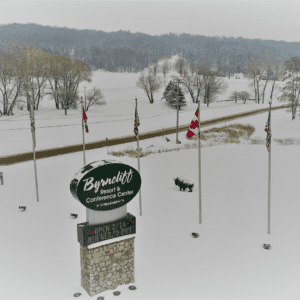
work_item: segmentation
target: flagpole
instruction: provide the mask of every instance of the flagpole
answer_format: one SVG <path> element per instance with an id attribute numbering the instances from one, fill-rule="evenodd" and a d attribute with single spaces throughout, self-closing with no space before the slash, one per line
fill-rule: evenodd
<path id="1" fill-rule="evenodd" d="M 198 134 L 198 160 L 199 178 L 199 223 L 202 224 L 202 216 L 201 199 L 201 156 L 200 139 L 200 99 L 198 99 Z"/>
<path id="2" fill-rule="evenodd" d="M 140 153 L 139 144 L 139 131 L 137 134 L 137 144 L 138 160 L 138 171 L 140 175 L 140 164 L 139 151 Z M 139 200 L 140 212 L 140 216 L 142 216 L 142 207 L 141 192 L 141 188 L 139 191 Z M 135 98 L 136 104 L 136 113 L 137 111 L 137 98 Z M 137 114 L 138 116 L 138 113 Z"/>
<path id="3" fill-rule="evenodd" d="M 83 154 L 84 166 L 86 165 L 85 150 L 85 140 L 84 131 L 84 127 L 83 112 L 83 100 L 82 98 L 84 97 L 81 97 L 82 113 L 81 111 L 82 119 L 82 128 L 83 144 Z"/>
<path id="4" fill-rule="evenodd" d="M 271 102 L 269 102 L 270 106 L 269 111 L 270 117 L 269 132 L 270 130 L 269 145 L 269 155 L 268 166 L 269 164 L 268 173 L 268 234 L 270 234 L 270 214 L 271 196 Z"/>
<path id="5" fill-rule="evenodd" d="M 36 189 L 36 193 L 37 201 L 39 201 L 38 188 L 37 174 L 36 161 L 35 147 L 36 147 L 35 131 L 34 124 L 34 114 L 32 100 L 30 102 L 30 111 L 31 125 L 32 135 L 33 151 L 34 165 L 35 175 Z"/>

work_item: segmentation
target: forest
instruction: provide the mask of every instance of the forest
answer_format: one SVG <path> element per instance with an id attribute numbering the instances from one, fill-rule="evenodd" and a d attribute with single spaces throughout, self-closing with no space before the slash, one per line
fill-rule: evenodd
<path id="1" fill-rule="evenodd" d="M 279 41 L 225 37 L 212 37 L 197 35 L 171 33 L 158 36 L 153 36 L 142 33 L 132 33 L 128 31 L 108 32 L 93 30 L 82 30 L 44 26 L 36 24 L 16 24 L 0 25 L 0 50 L 5 48 L 6 44 L 10 41 L 17 43 L 28 42 L 43 50 L 55 55 L 62 55 L 80 60 L 92 67 L 93 70 L 102 69 L 112 72 L 139 72 L 146 68 L 151 63 L 157 62 L 161 58 L 179 54 L 193 65 L 204 59 L 217 69 L 219 73 L 224 76 L 229 72 L 235 73 L 243 71 L 247 62 L 254 54 L 259 60 L 268 49 L 282 63 L 296 55 L 299 48 L 299 43 L 290 43 L 283 41 Z"/>

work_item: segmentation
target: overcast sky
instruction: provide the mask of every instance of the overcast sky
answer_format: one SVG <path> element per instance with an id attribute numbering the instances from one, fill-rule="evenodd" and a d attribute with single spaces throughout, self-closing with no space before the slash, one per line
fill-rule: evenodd
<path id="1" fill-rule="evenodd" d="M 205 1 L 85 1 L 50 1 L 0 0 L 0 24 L 19 23 L 34 23 L 45 25 L 71 28 L 100 30 L 108 32 L 122 30 L 128 30 L 132 32 L 141 32 L 152 35 L 160 35 L 168 32 L 197 34 L 209 36 L 217 36 L 253 38 L 292 41 L 300 42 L 300 0 L 276 1 L 272 0 L 264 1 L 245 0 L 231 1 L 226 0 L 218 1 L 213 0 Z"/>

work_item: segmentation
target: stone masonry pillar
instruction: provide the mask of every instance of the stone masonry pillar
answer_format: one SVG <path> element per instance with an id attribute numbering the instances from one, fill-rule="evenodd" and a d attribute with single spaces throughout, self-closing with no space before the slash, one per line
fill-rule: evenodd
<path id="1" fill-rule="evenodd" d="M 110 239 L 106 243 L 104 242 L 99 246 L 92 249 L 80 245 L 81 276 L 81 284 L 90 296 L 93 296 L 107 290 L 115 290 L 119 285 L 133 283 L 135 282 L 134 269 L 134 243 L 135 237 L 127 238 L 112 243 Z"/>

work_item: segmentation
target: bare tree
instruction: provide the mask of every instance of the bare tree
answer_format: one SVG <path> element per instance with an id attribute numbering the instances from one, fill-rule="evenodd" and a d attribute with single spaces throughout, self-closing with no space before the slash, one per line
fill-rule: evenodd
<path id="1" fill-rule="evenodd" d="M 188 65 L 188 69 L 191 73 L 192 77 L 196 72 L 196 63 L 189 62 Z"/>
<path id="2" fill-rule="evenodd" d="M 10 84 L 14 76 L 14 65 L 12 56 L 7 53 L 1 53 L 0 58 L 0 90 L 2 94 L 3 110 L 3 115 L 8 115 L 9 98 L 13 90 L 13 89 Z"/>
<path id="3" fill-rule="evenodd" d="M 171 68 L 170 61 L 169 63 L 168 59 L 167 59 L 163 61 L 161 66 L 161 70 L 164 76 L 165 77 L 168 72 L 169 72 Z"/>
<path id="4" fill-rule="evenodd" d="M 49 73 L 48 81 L 50 85 L 51 91 L 49 94 L 52 95 L 52 96 L 55 101 L 55 105 L 56 109 L 59 109 L 59 102 L 60 104 L 59 97 L 59 83 L 58 85 L 61 76 L 62 64 L 64 58 L 60 56 L 54 55 L 53 55 L 48 59 Z"/>
<path id="5" fill-rule="evenodd" d="M 184 93 L 189 93 L 192 99 L 193 103 L 195 103 L 195 94 L 196 88 L 194 83 L 195 81 L 194 76 L 193 76 L 187 73 L 189 72 L 184 72 L 182 76 L 172 76 L 173 80 L 180 80 L 182 84 L 182 88 Z"/>
<path id="6" fill-rule="evenodd" d="M 26 75 L 28 71 L 26 67 L 22 61 L 22 52 L 26 49 L 30 48 L 34 48 L 34 45 L 26 43 L 18 43 L 10 42 L 2 52 L 0 56 L 0 90 L 2 94 L 3 110 L 3 115 L 8 115 L 13 114 L 13 109 L 16 105 L 19 100 L 19 98 L 22 94 L 22 90 L 24 82 L 26 79 Z"/>
<path id="7" fill-rule="evenodd" d="M 64 57 L 60 64 L 61 69 L 60 70 L 60 74 L 58 84 L 58 93 L 62 98 L 62 107 L 65 111 L 65 115 L 67 115 L 67 111 L 71 106 L 76 107 L 76 96 L 78 87 L 80 83 L 84 81 L 91 82 L 92 68 L 85 63 L 81 61 Z"/>
<path id="8" fill-rule="evenodd" d="M 218 94 L 222 94 L 225 93 L 229 85 L 228 84 L 224 79 L 216 76 L 217 75 L 211 75 L 213 76 L 209 76 L 206 81 L 206 85 L 204 97 L 204 103 L 207 102 L 207 106 L 209 106 L 209 103 L 214 101 L 216 98 Z"/>
<path id="9" fill-rule="evenodd" d="M 274 58 L 272 62 L 273 80 L 273 82 L 270 97 L 270 98 L 272 102 L 272 98 L 275 86 L 276 81 L 280 79 L 282 76 L 284 72 L 284 69 L 278 58 Z"/>
<path id="10" fill-rule="evenodd" d="M 89 107 L 93 106 L 93 105 L 97 106 L 101 105 L 105 105 L 106 103 L 104 99 L 104 97 L 102 93 L 101 94 L 101 90 L 94 87 L 93 90 L 88 93 L 87 94 L 85 106 L 85 111 L 88 111 Z"/>
<path id="11" fill-rule="evenodd" d="M 282 89 L 282 94 L 280 98 L 278 99 L 281 101 L 287 101 L 291 102 L 292 120 L 295 118 L 297 106 L 299 102 L 300 90 L 300 58 L 292 58 L 291 60 L 287 61 L 284 63 L 285 69 L 283 80 L 285 83 L 283 88 Z"/>
<path id="12" fill-rule="evenodd" d="M 269 51 L 265 51 L 261 64 L 261 70 L 262 68 L 261 76 L 264 76 L 265 80 L 265 83 L 263 88 L 262 97 L 262 105 L 264 102 L 265 92 L 270 76 L 272 72 L 271 70 L 272 68 L 272 63 L 274 59 L 274 55 L 268 50 Z"/>
<path id="13" fill-rule="evenodd" d="M 210 102 L 213 102 L 216 98 L 218 94 L 222 94 L 226 91 L 228 87 L 228 83 L 221 78 L 217 76 L 217 72 L 213 71 L 209 62 L 205 60 L 201 60 L 196 66 L 196 80 L 197 92 L 199 92 L 199 95 L 208 106 Z"/>
<path id="14" fill-rule="evenodd" d="M 206 60 L 202 60 L 196 64 L 194 68 L 194 73 L 192 73 L 188 68 L 183 71 L 181 76 L 172 76 L 172 78 L 177 80 L 177 79 L 181 80 L 184 93 L 189 93 L 192 99 L 193 103 L 198 103 L 201 93 L 203 93 L 205 86 L 206 79 L 207 75 L 212 74 L 212 72 L 210 69 L 210 65 Z"/>
<path id="15" fill-rule="evenodd" d="M 186 61 L 183 57 L 180 56 L 175 62 L 174 65 L 174 69 L 182 76 L 184 72 L 186 72 L 188 68 L 188 65 Z"/>
<path id="16" fill-rule="evenodd" d="M 156 92 L 161 88 L 162 84 L 160 78 L 150 73 L 149 72 L 147 76 L 144 71 L 143 71 L 138 79 L 138 80 L 136 83 L 137 87 L 143 89 L 146 93 L 151 104 L 154 102 L 153 95 Z"/>
<path id="17" fill-rule="evenodd" d="M 190 79 L 193 79 L 193 86 L 195 90 L 194 90 L 193 90 L 191 85 L 189 89 L 187 85 L 185 85 L 186 90 L 187 88 L 193 100 L 193 102 L 198 103 L 199 100 L 200 102 L 200 97 L 204 98 L 204 103 L 207 103 L 207 85 L 208 79 L 210 76 L 214 76 L 217 74 L 211 70 L 211 64 L 205 59 L 201 59 L 195 66 L 195 75 Z"/>
<path id="18" fill-rule="evenodd" d="M 26 94 L 30 94 L 30 98 L 32 102 L 34 110 L 38 110 L 40 100 L 49 93 L 46 90 L 47 85 L 47 81 L 49 77 L 49 72 L 48 59 L 50 58 L 51 54 L 41 49 L 30 49 L 23 51 L 24 64 L 28 70 L 27 77 L 31 79 L 25 83 L 24 87 Z"/>
<path id="19" fill-rule="evenodd" d="M 254 90 L 255 92 L 255 100 L 259 102 L 259 90 L 257 89 L 259 86 L 257 80 L 260 68 L 260 62 L 256 59 L 254 55 L 252 55 L 251 59 L 247 61 L 246 66 L 246 67 L 243 71 L 243 73 L 248 75 L 253 81 L 250 85 Z"/>
<path id="20" fill-rule="evenodd" d="M 235 91 L 229 96 L 229 97 L 230 100 L 234 100 L 235 102 L 236 103 L 238 102 L 236 101 L 240 99 L 240 93 Z"/>
<path id="21" fill-rule="evenodd" d="M 241 91 L 240 93 L 239 91 L 239 96 L 241 100 L 242 100 L 245 105 L 246 101 L 247 100 L 248 100 L 250 96 L 248 92 L 246 91 Z"/>
<path id="22" fill-rule="evenodd" d="M 192 98 L 194 103 L 198 103 L 200 100 L 201 95 L 202 95 L 205 88 L 205 79 L 203 75 L 197 74 L 196 74 L 193 79 L 194 82 L 195 94 L 193 94 L 193 98 L 190 92 L 190 94 Z"/>
<path id="23" fill-rule="evenodd" d="M 154 76 L 158 75 L 156 74 L 160 72 L 160 68 L 158 62 L 153 62 L 155 63 L 149 64 L 148 69 L 149 69 L 149 73 L 153 75 Z"/>

